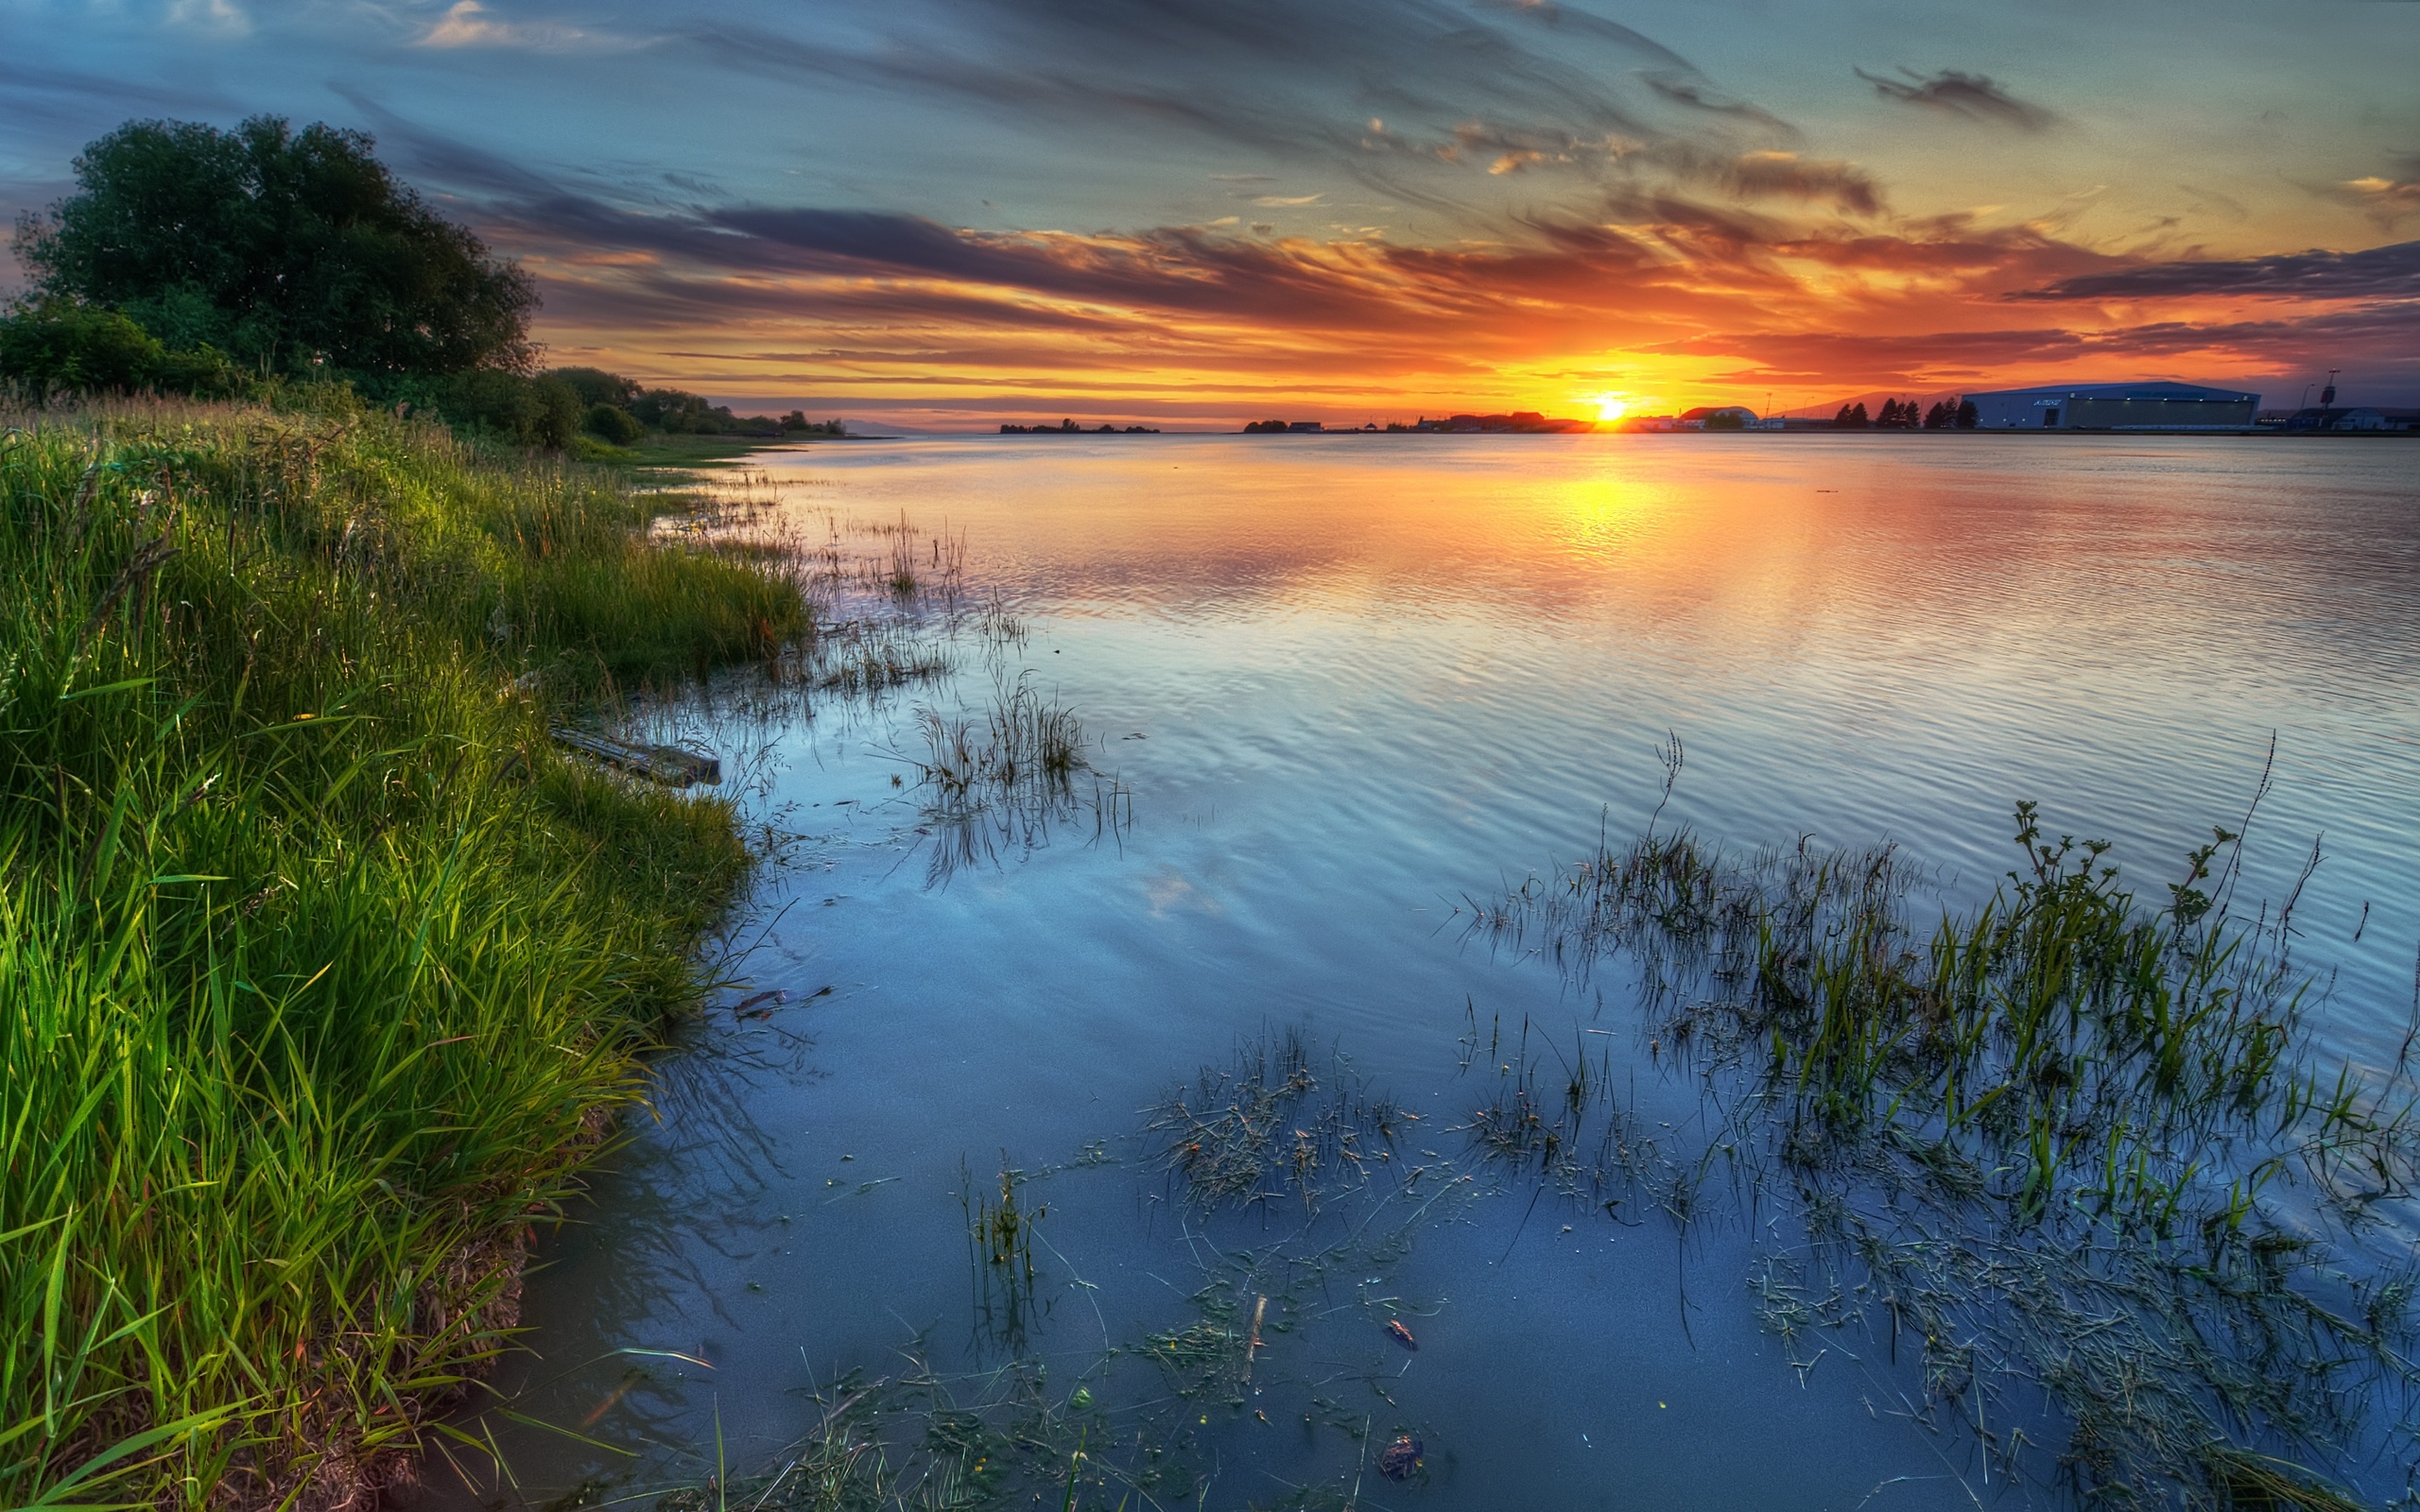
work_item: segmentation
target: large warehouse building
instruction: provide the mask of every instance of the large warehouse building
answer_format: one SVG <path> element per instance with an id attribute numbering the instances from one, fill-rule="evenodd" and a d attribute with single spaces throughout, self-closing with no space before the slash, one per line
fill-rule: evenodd
<path id="1" fill-rule="evenodd" d="M 1962 397 L 1978 407 L 1978 429 L 2141 430 L 2176 431 L 2249 429 L 2258 409 L 2259 395 L 2179 383 L 2156 382 L 2048 387 L 1967 394 Z"/>

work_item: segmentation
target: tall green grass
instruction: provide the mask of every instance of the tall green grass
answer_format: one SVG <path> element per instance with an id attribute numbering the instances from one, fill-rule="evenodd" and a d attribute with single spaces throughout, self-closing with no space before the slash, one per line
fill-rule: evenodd
<path id="1" fill-rule="evenodd" d="M 482 457 L 437 430 L 337 404 L 323 415 L 227 407 L 130 406 L 0 423 L 0 1503 L 337 1505 L 384 1478 L 513 1320 L 527 1226 L 562 1201 L 614 1108 L 640 1095 L 633 1064 L 662 1019 L 704 990 L 694 953 L 748 868 L 726 804 L 641 789 L 560 758 L 544 740 L 552 701 L 751 656 L 806 628 L 804 602 L 774 565 L 648 541 L 649 518 L 668 507 L 595 474 Z"/>

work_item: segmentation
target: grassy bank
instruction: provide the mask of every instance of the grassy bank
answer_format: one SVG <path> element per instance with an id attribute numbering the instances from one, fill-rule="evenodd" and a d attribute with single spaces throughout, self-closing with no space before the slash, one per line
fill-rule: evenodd
<path id="1" fill-rule="evenodd" d="M 645 539 L 652 504 L 598 472 L 485 459 L 438 430 L 338 406 L 327 415 L 196 405 L 57 412 L 0 425 L 0 1506 L 47 1502 L 327 1506 L 354 1501 L 511 1321 L 526 1228 L 563 1197 L 659 1022 L 703 991 L 694 952 L 748 868 L 725 804 L 633 787 L 557 755 L 545 726 L 596 692 L 750 655 L 805 627 L 798 588 L 766 565 Z"/>

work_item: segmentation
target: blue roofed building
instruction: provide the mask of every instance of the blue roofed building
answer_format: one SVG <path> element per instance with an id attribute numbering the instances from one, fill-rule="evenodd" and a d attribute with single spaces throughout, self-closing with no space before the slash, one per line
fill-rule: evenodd
<path id="1" fill-rule="evenodd" d="M 2116 384 L 2063 385 L 1964 394 L 1963 399 L 1976 404 L 1978 430 L 2223 431 L 2250 429 L 2258 411 L 2259 394 L 2166 381 Z"/>

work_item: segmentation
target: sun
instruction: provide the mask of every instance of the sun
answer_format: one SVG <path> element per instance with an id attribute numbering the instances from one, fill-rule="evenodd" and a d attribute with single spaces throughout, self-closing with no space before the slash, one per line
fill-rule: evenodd
<path id="1" fill-rule="evenodd" d="M 1597 406 L 1599 421 L 1608 422 L 1617 421 L 1625 414 L 1629 406 L 1627 395 L 1607 392 L 1589 396 Z"/>

